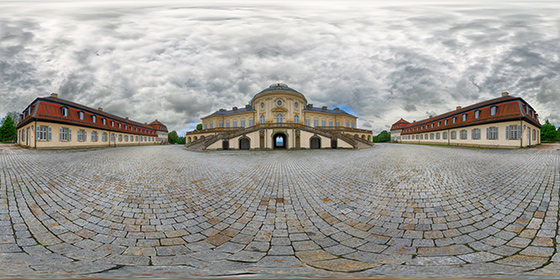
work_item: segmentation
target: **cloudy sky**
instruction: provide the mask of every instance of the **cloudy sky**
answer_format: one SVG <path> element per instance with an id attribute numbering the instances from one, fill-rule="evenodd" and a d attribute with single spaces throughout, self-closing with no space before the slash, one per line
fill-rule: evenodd
<path id="1" fill-rule="evenodd" d="M 558 126 L 560 115 L 560 2 L 556 1 L 391 1 L 57 1 L 0 1 L 0 116 L 11 111 L 21 111 L 37 97 L 57 92 L 59 97 L 143 122 L 162 121 L 169 129 L 184 132 L 200 122 L 200 118 L 222 108 L 240 107 L 248 103 L 253 95 L 273 83 L 282 82 L 304 94 L 314 106 L 342 107 L 358 115 L 360 127 L 380 132 L 402 117 L 412 121 L 499 96 L 503 90 L 526 100 L 538 111 L 542 124 L 546 118 Z"/>

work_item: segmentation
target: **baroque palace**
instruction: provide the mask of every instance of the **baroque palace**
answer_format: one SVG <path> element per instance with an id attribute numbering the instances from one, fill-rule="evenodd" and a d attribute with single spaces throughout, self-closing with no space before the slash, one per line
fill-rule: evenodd
<path id="1" fill-rule="evenodd" d="M 203 129 L 186 133 L 186 146 L 190 149 L 217 150 L 236 149 L 246 150 L 253 149 L 306 149 L 337 148 L 366 148 L 372 146 L 372 131 L 357 128 L 357 117 L 337 108 L 331 109 L 314 107 L 308 103 L 304 95 L 284 84 L 274 84 L 256 94 L 244 108 L 234 107 L 230 110 L 221 109 L 210 115 L 202 118 Z"/>
<path id="2" fill-rule="evenodd" d="M 391 140 L 395 142 L 457 145 L 491 147 L 525 147 L 540 144 L 540 125 L 536 111 L 526 102 L 522 98 L 511 96 L 505 91 L 500 98 L 493 99 L 472 105 L 464 108 L 458 107 L 453 111 L 436 116 L 431 116 L 427 119 L 410 123 L 402 118 L 391 126 Z"/>
<path id="3" fill-rule="evenodd" d="M 21 146 L 38 149 L 47 148 L 65 148 L 143 145 L 167 144 L 167 127 L 157 120 L 149 124 L 144 124 L 104 112 L 102 108 L 94 109 L 82 105 L 58 98 L 58 95 L 54 93 L 50 96 L 36 99 L 22 112 L 20 122 L 17 127 L 18 131 L 18 142 Z"/>

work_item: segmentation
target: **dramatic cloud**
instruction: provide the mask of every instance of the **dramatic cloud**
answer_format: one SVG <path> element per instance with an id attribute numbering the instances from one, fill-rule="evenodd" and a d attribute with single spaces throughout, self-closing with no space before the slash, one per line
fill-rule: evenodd
<path id="1" fill-rule="evenodd" d="M 159 119 L 171 129 L 183 132 L 200 122 L 200 118 L 219 109 L 244 106 L 258 92 L 272 83 L 283 82 L 305 94 L 309 102 L 317 106 L 341 107 L 358 114 L 360 126 L 378 133 L 402 117 L 412 121 L 499 96 L 503 90 L 524 98 L 540 113 L 542 123 L 546 117 L 558 126 L 560 102 L 560 16 L 557 2 L 518 2 L 493 4 L 487 1 L 446 4 L 410 2 L 369 3 L 365 1 L 299 2 L 158 2 L 154 5 L 135 1 L 57 2 L 40 1 L 35 3 L 0 2 L 0 115 L 13 111 L 20 111 L 36 97 L 58 92 L 59 97 L 143 122 Z"/>

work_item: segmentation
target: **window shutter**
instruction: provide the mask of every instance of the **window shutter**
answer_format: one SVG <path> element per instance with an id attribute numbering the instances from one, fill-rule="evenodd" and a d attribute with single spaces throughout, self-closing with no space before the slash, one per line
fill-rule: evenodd
<path id="1" fill-rule="evenodd" d="M 509 140 L 509 126 L 506 126 L 506 134 L 505 139 L 508 140 Z"/>
<path id="2" fill-rule="evenodd" d="M 59 128 L 59 141 L 62 141 L 63 139 L 63 134 L 62 136 L 63 132 L 63 128 L 61 128 L 63 127 Z"/>
<path id="3" fill-rule="evenodd" d="M 487 135 L 486 139 L 489 140 L 489 128 L 486 128 L 486 137 Z"/>
<path id="4" fill-rule="evenodd" d="M 87 131 L 84 130 L 83 133 L 83 141 L 87 141 Z"/>
<path id="5" fill-rule="evenodd" d="M 68 141 L 72 141 L 72 132 L 70 128 L 68 130 Z"/>
<path id="6" fill-rule="evenodd" d="M 36 126 L 36 140 L 40 140 L 40 127 L 38 126 Z"/>
<path id="7" fill-rule="evenodd" d="M 48 141 L 52 141 L 52 127 L 49 126 L 48 129 Z"/>
<path id="8" fill-rule="evenodd" d="M 517 139 L 522 139 L 522 132 L 521 125 L 518 125 L 517 128 Z"/>

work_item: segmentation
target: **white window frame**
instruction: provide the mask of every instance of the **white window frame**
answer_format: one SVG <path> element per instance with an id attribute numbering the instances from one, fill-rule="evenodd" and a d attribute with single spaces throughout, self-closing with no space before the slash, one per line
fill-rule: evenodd
<path id="1" fill-rule="evenodd" d="M 70 128 L 66 128 L 62 127 L 60 128 L 59 129 L 59 141 L 63 142 L 70 141 L 71 141 L 71 130 Z"/>

